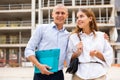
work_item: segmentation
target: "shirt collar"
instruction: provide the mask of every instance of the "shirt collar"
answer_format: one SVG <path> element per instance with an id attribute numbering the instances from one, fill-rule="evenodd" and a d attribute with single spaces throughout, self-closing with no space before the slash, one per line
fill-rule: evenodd
<path id="1" fill-rule="evenodd" d="M 79 34 L 83 36 L 92 36 L 94 35 L 92 31 L 89 35 L 88 35 L 85 33 L 82 32 L 82 30 Z"/>
<path id="2" fill-rule="evenodd" d="M 58 30 L 56 25 L 53 21 L 51 24 L 53 29 L 54 28 Z M 58 31 L 65 31 L 65 27 L 63 26 L 64 27 L 60 30 Z"/>

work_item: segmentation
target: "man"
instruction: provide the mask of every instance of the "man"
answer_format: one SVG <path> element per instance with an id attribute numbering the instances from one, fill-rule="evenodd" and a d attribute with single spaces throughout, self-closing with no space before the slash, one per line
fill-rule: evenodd
<path id="1" fill-rule="evenodd" d="M 34 80 L 64 80 L 63 70 L 62 72 L 62 70 L 64 66 L 64 62 L 66 55 L 67 46 L 68 40 L 69 32 L 65 30 L 65 27 L 64 29 L 63 25 L 65 21 L 68 16 L 68 12 L 67 8 L 63 5 L 61 4 L 59 4 L 55 6 L 52 13 L 53 22 L 50 24 L 42 24 L 37 27 L 34 33 L 31 37 L 29 41 L 25 50 L 25 55 L 29 61 L 30 60 L 40 71 L 40 73 L 35 73 L 34 76 Z M 46 65 L 39 63 L 35 56 L 35 51 L 36 47 L 38 50 L 47 50 L 57 48 L 61 49 L 60 50 L 60 55 L 59 59 L 58 72 L 54 72 L 54 73 L 47 70 L 51 68 L 50 67 Z"/>

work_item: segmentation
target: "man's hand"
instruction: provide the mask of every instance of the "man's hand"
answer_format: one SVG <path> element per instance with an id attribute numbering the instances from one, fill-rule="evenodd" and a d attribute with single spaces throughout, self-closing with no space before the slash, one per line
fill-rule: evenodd
<path id="1" fill-rule="evenodd" d="M 109 37 L 108 34 L 104 33 L 104 38 L 109 41 Z"/>
<path id="2" fill-rule="evenodd" d="M 44 74 L 49 75 L 54 73 L 47 70 L 51 69 L 52 68 L 46 65 L 41 64 L 39 67 L 39 68 L 41 72 L 41 74 Z"/>
<path id="3" fill-rule="evenodd" d="M 44 74 L 49 75 L 54 73 L 47 70 L 52 69 L 50 67 L 46 65 L 40 64 L 34 55 L 32 55 L 28 57 L 28 61 L 29 59 L 35 66 L 36 64 L 36 67 L 40 70 L 42 74 Z"/>

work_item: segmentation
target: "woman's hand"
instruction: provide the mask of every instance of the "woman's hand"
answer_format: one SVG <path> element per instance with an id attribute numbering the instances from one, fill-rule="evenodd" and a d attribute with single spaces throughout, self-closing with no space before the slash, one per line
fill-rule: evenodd
<path id="1" fill-rule="evenodd" d="M 73 52 L 72 59 L 75 59 L 76 57 L 80 56 L 80 55 L 83 50 L 83 44 L 84 43 L 80 42 L 76 45 L 77 50 Z"/>
<path id="2" fill-rule="evenodd" d="M 90 51 L 90 56 L 93 57 L 97 55 L 98 53 L 98 51 L 97 50 L 94 50 Z"/>
<path id="3" fill-rule="evenodd" d="M 83 44 L 84 43 L 80 42 L 76 45 L 77 49 L 75 53 L 77 54 L 78 57 L 80 55 L 83 50 Z"/>
<path id="4" fill-rule="evenodd" d="M 93 57 L 95 56 L 103 61 L 105 61 L 103 54 L 99 51 L 95 50 L 91 50 L 93 51 L 90 51 L 90 56 Z"/>

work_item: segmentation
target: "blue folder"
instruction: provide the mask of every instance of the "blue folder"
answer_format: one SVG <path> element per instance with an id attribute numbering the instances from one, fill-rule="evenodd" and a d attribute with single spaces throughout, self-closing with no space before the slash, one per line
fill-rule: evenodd
<path id="1" fill-rule="evenodd" d="M 35 55 L 37 59 L 41 64 L 45 64 L 49 66 L 50 67 L 52 68 L 48 71 L 53 72 L 57 72 L 58 70 L 59 61 L 60 49 L 51 49 L 49 50 L 39 50 L 35 52 Z M 40 70 L 35 66 L 34 72 L 36 73 L 40 73 Z"/>

